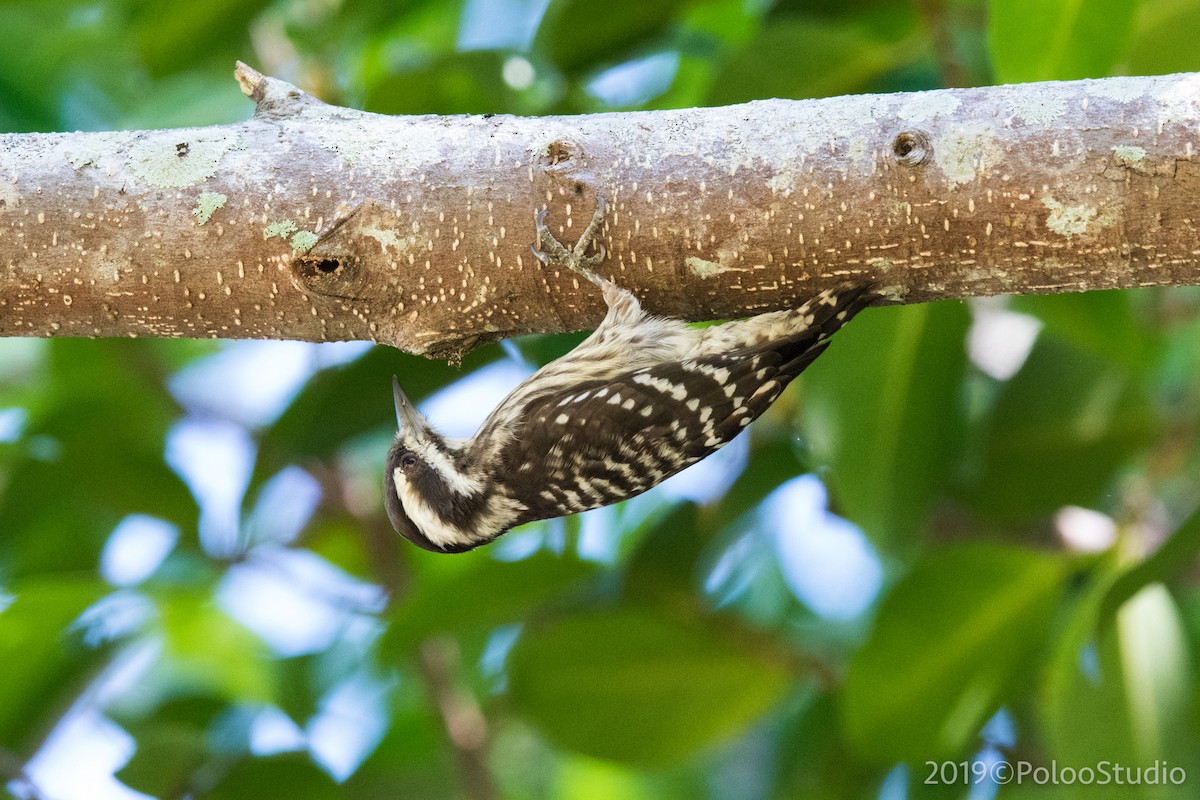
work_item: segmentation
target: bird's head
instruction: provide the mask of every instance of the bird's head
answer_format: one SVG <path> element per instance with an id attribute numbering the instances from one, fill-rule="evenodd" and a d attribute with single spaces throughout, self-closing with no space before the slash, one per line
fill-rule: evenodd
<path id="1" fill-rule="evenodd" d="M 393 376 L 393 388 L 399 432 L 388 454 L 384 479 L 385 507 L 393 527 L 410 542 L 426 550 L 441 553 L 457 553 L 472 549 L 480 543 L 473 542 L 446 517 L 461 507 L 465 478 L 457 466 L 458 451 L 432 428 L 424 417 L 410 402 L 400 387 L 397 379 Z"/>

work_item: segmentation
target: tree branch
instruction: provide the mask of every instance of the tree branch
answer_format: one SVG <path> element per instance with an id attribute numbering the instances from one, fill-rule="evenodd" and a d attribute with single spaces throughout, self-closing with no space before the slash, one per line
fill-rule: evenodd
<path id="1" fill-rule="evenodd" d="M 22 794 L 28 800 L 46 800 L 45 796 L 30 778 L 25 770 L 25 764 L 16 754 L 4 748 L 0 748 L 0 778 L 4 783 L 15 782 L 20 785 Z"/>
<path id="2" fill-rule="evenodd" d="M 0 335 L 177 336 L 324 340 L 369 339 L 428 354 L 453 355 L 479 341 L 537 331 L 593 327 L 603 304 L 588 282 L 539 264 L 529 253 L 536 210 L 548 206 L 550 226 L 572 240 L 603 195 L 609 208 L 602 235 L 609 257 L 600 270 L 637 293 L 654 312 L 689 319 L 729 318 L 789 306 L 826 285 L 849 278 L 875 281 L 891 303 L 989 294 L 1054 292 L 1162 284 L 1199 284 L 1200 168 L 1193 155 L 1200 118 L 1200 75 L 1113 79 L 797 101 L 765 101 L 730 107 L 529 119 L 505 116 L 385 117 L 325 105 L 295 88 L 239 64 L 238 80 L 257 105 L 254 117 L 238 125 L 166 131 L 0 135 Z"/>
<path id="3" fill-rule="evenodd" d="M 423 682 L 437 708 L 460 769 L 464 787 L 472 800 L 496 800 L 500 795 L 487 762 L 487 746 L 488 736 L 487 721 L 474 697 L 457 682 L 456 673 L 459 659 L 457 643 L 451 638 L 434 636 L 421 644 L 418 662 Z"/>
<path id="4" fill-rule="evenodd" d="M 929 32 L 941 76 L 941 85 L 947 87 L 964 87 L 969 85 L 967 73 L 955 51 L 955 40 L 945 0 L 918 0 L 917 7 Z"/>
<path id="5" fill-rule="evenodd" d="M 420 642 L 417 653 L 417 672 L 430 702 L 438 715 L 455 758 L 464 789 L 471 800 L 496 800 L 500 794 L 488 762 L 488 721 L 473 694 L 458 681 L 459 655 L 457 642 L 450 636 L 436 635 Z M 409 583 L 404 554 L 399 546 L 400 539 L 385 521 L 380 525 L 377 517 L 373 520 L 361 520 L 368 556 L 377 578 L 387 595 L 389 608 L 394 608 L 403 598 Z M 352 514 L 337 473 L 312 463 L 309 468 L 321 483 L 326 501 L 340 512 Z"/>

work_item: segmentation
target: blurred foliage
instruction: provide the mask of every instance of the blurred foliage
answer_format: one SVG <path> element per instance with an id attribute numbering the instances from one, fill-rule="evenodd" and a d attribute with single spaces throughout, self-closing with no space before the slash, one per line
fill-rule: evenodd
<path id="1" fill-rule="evenodd" d="M 865 312 L 772 411 L 749 430 L 748 465 L 724 461 L 722 484 L 699 500 L 664 489 L 587 517 L 530 526 L 479 552 L 444 558 L 401 545 L 383 517 L 378 478 L 392 425 L 387 376 L 400 372 L 410 396 L 424 397 L 513 358 L 493 345 L 470 354 L 461 371 L 379 349 L 332 364 L 316 355 L 304 387 L 259 421 L 181 402 L 177 376 L 222 354 L 211 342 L 0 341 L 0 767 L 15 796 L 83 797 L 103 780 L 162 798 L 739 798 L 1192 797 L 1195 788 L 1001 785 L 929 785 L 929 760 L 974 767 L 1000 758 L 1040 765 L 1167 764 L 1200 781 L 1196 659 L 1200 654 L 1200 596 L 1194 562 L 1200 542 L 1200 292 L 1178 289 L 1008 300 L 1002 309 L 1040 327 L 1009 373 L 988 368 L 975 343 L 997 306 L 948 303 Z M 0 4 L 0 129 L 14 132 L 220 124 L 251 113 L 230 75 L 237 57 L 332 101 L 389 113 L 576 113 L 960 85 L 1199 70 L 1200 0 L 674 0 L 670 2 L 558 0 L 178 2 L 8 0 Z M 167 452 L 186 425 L 247 443 L 250 464 L 201 463 L 237 506 L 223 519 L 202 480 Z M 794 477 L 809 472 L 828 485 L 830 508 L 866 533 L 860 540 L 823 510 L 796 506 Z M 542 364 L 579 341 L 570 335 L 520 341 L 522 358 Z M 99 779 L 74 764 L 108 737 L 122 753 Z M 146 569 L 122 572 L 130 540 Z M 320 499 L 300 512 L 303 485 Z M 80 718 L 105 725 L 80 734 Z M 829 605 L 850 592 L 859 605 Z"/>

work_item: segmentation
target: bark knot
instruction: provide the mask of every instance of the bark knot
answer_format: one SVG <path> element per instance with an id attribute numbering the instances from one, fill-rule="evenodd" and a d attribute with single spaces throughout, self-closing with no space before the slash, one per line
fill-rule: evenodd
<path id="1" fill-rule="evenodd" d="M 901 166 L 914 167 L 923 163 L 930 157 L 932 150 L 930 139 L 927 133 L 918 129 L 904 130 L 895 136 L 891 145 L 891 152 L 896 162 Z"/>

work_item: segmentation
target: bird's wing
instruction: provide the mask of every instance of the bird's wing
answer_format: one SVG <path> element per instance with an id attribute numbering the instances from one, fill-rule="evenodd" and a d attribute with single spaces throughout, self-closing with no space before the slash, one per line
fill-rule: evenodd
<path id="1" fill-rule="evenodd" d="M 644 491 L 723 446 L 769 407 L 791 380 L 824 349 L 826 343 L 814 335 L 800 355 L 785 361 L 777 342 L 750 350 L 662 364 L 629 371 L 607 381 L 578 385 L 534 401 L 527 407 L 522 425 L 498 453 L 504 481 L 516 499 L 528 508 L 520 522 L 564 515 L 612 503 Z"/>

